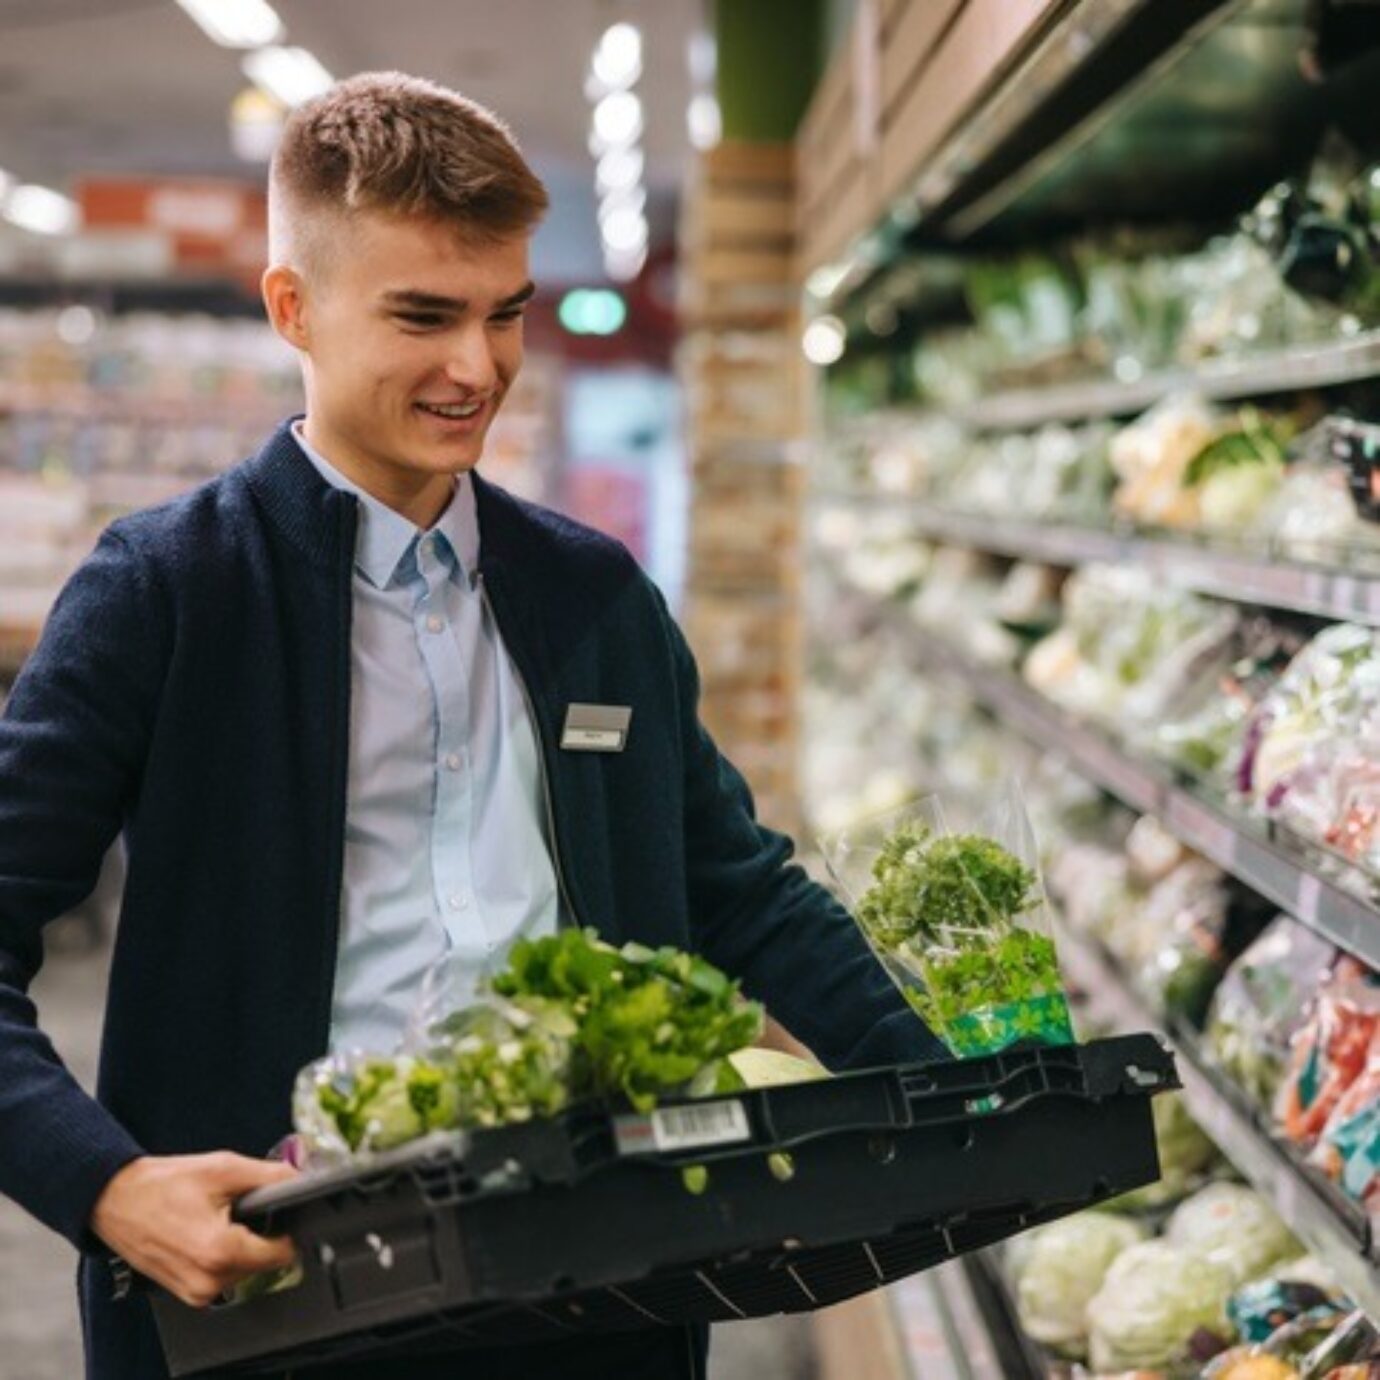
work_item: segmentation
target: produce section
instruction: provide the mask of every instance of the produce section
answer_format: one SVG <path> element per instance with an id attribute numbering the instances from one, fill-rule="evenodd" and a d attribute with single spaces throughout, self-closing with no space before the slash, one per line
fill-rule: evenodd
<path id="1" fill-rule="evenodd" d="M 1133 76 L 1121 65 L 1147 14 L 1079 5 L 1058 13 L 998 77 L 913 190 L 806 283 L 841 330 L 840 356 L 820 376 L 809 504 L 805 803 L 827 862 L 832 840 L 921 796 L 982 803 L 1018 779 L 1033 823 L 1055 946 L 1079 1039 L 1108 1028 L 1164 1031 L 1182 1067 L 1183 1101 L 1160 1105 L 1161 1185 L 1033 1232 L 963 1264 L 966 1296 L 1003 1374 L 1342 1377 L 1370 1374 L 1380 1302 L 1371 1159 L 1380 1090 L 1369 1060 L 1380 949 L 1380 853 L 1371 853 L 1380 581 L 1380 298 L 1380 148 L 1353 117 L 1376 62 L 1368 37 L 1343 57 L 1329 43 L 1336 6 L 1247 3 L 1202 7 Z"/>

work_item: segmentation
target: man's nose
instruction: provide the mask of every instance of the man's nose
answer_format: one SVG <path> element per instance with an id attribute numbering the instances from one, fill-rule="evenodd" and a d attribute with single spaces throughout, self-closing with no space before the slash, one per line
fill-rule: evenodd
<path id="1" fill-rule="evenodd" d="M 485 331 L 481 325 L 461 332 L 454 338 L 446 366 L 447 377 L 453 382 L 472 392 L 485 392 L 495 385 L 497 377 L 493 353 Z"/>

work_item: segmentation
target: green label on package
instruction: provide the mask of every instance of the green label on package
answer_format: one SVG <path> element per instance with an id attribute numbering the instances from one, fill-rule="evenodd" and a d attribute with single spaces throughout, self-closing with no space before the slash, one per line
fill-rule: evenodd
<path id="1" fill-rule="evenodd" d="M 955 1054 L 966 1057 L 993 1053 L 1022 1041 L 1056 1045 L 1074 1043 L 1074 1034 L 1066 998 L 1061 992 L 1001 1005 L 976 1008 L 950 1020 L 940 1033 Z"/>

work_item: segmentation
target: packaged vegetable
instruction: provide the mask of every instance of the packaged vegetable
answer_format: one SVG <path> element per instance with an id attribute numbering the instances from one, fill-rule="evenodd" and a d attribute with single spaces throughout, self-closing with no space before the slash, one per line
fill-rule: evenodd
<path id="1" fill-rule="evenodd" d="M 1048 1044 L 1071 1043 L 1074 1037 L 1038 871 L 1037 852 L 1018 789 L 1009 784 L 975 830 L 963 833 L 950 828 L 942 803 L 933 797 L 822 841 L 825 856 L 862 929 L 911 1005 L 956 1056 L 965 1057 L 994 1052 L 1024 1039 Z"/>
<path id="2" fill-rule="evenodd" d="M 1017 1307 L 1023 1329 L 1034 1339 L 1066 1356 L 1082 1357 L 1087 1349 L 1087 1305 L 1101 1287 L 1107 1271 L 1121 1252 L 1145 1238 L 1145 1229 L 1128 1219 L 1101 1212 L 1084 1212 L 1030 1231 L 1021 1259 L 1021 1269 L 1016 1284 Z"/>
<path id="3" fill-rule="evenodd" d="M 1224 1308 L 1232 1287 L 1232 1273 L 1224 1266 L 1170 1242 L 1157 1240 L 1134 1245 L 1120 1254 L 1110 1268 L 1099 1291 L 1088 1304 L 1089 1352 L 1092 1366 L 1100 1372 L 1140 1369 L 1174 1369 L 1185 1365 L 1191 1360 L 1195 1335 L 1204 1332 L 1223 1339 L 1230 1334 Z"/>
<path id="4" fill-rule="evenodd" d="M 1315 1309 L 1332 1309 L 1339 1313 L 1346 1311 L 1341 1302 L 1334 1294 L 1314 1284 L 1278 1278 L 1272 1275 L 1243 1286 L 1233 1294 L 1227 1305 L 1228 1318 L 1244 1343 L 1264 1343 L 1280 1328 L 1305 1313 Z"/>
<path id="5" fill-rule="evenodd" d="M 486 982 L 479 1001 L 445 1012 L 448 979 L 430 974 L 404 1049 L 394 1055 L 348 1051 L 317 1061 L 301 1071 L 294 1090 L 292 1115 L 310 1166 L 360 1160 L 435 1132 L 478 1129 L 553 1115 L 578 1098 L 617 1098 L 645 1111 L 663 1094 L 691 1093 L 698 1076 L 713 1090 L 726 1078 L 736 1088 L 763 1071 L 748 1060 L 745 1073 L 724 1061 L 757 1039 L 762 1027 L 762 1008 L 740 998 L 737 985 L 704 959 L 668 948 L 654 950 L 631 943 L 615 949 L 591 931 L 565 929 L 555 935 L 514 945 L 507 966 Z"/>
<path id="6" fill-rule="evenodd" d="M 1178 1206 L 1166 1226 L 1165 1239 L 1172 1244 L 1223 1267 L 1235 1287 L 1257 1277 L 1276 1262 L 1299 1255 L 1301 1247 L 1265 1200 L 1257 1192 L 1236 1183 L 1212 1183 Z"/>
<path id="7" fill-rule="evenodd" d="M 1366 1205 L 1373 1215 L 1380 1215 L 1380 1028 L 1379 1024 L 1371 1037 L 1363 1069 L 1338 1100 L 1321 1131 L 1318 1142 L 1308 1158 L 1341 1187 L 1349 1197 Z"/>
<path id="8" fill-rule="evenodd" d="M 1339 958 L 1319 991 L 1312 1012 L 1292 1040 L 1289 1066 L 1275 1101 L 1275 1118 L 1284 1137 L 1296 1144 L 1311 1148 L 1349 1087 L 1360 1076 L 1380 1021 L 1380 991 L 1364 966 L 1347 956 Z"/>
<path id="9" fill-rule="evenodd" d="M 1266 1109 L 1272 1106 L 1289 1059 L 1290 1045 L 1336 952 L 1325 939 L 1286 916 L 1279 916 L 1231 966 L 1213 998 L 1206 1031 L 1205 1052 L 1249 1097 Z"/>

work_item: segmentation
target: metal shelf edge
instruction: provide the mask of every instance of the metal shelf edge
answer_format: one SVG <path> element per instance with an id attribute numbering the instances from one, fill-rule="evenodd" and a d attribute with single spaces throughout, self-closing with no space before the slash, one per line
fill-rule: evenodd
<path id="1" fill-rule="evenodd" d="M 1249 604 L 1380 626 L 1380 568 L 1373 572 L 1306 565 L 1213 548 L 1189 542 L 1073 525 L 1021 523 L 984 515 L 954 511 L 897 496 L 821 495 L 819 501 L 905 509 L 919 537 L 1011 557 L 1060 565 L 1094 562 L 1141 565 L 1179 586 L 1236 603 Z"/>

